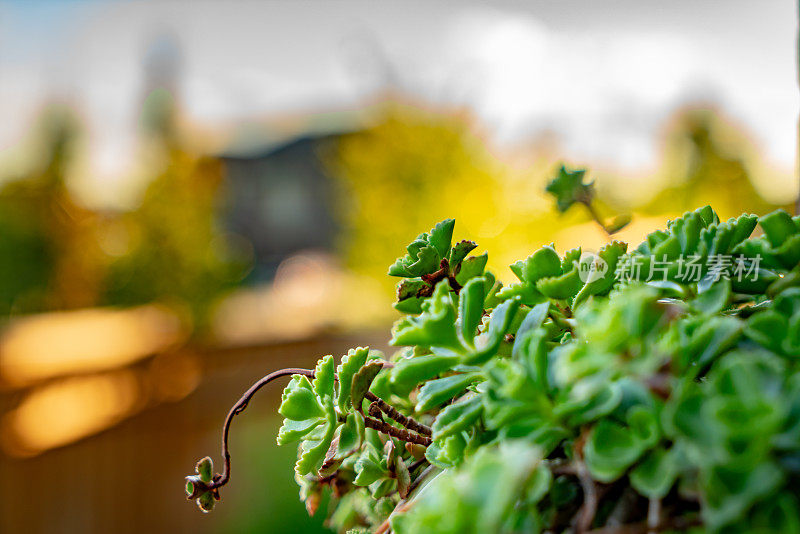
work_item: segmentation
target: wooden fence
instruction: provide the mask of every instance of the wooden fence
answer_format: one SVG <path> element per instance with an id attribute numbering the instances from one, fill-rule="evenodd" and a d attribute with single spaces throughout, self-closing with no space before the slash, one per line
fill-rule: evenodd
<path id="1" fill-rule="evenodd" d="M 326 335 L 300 342 L 210 351 L 191 351 L 200 363 L 202 380 L 193 392 L 181 400 L 149 406 L 109 428 L 77 442 L 25 459 L 0 454 L 0 533 L 166 533 L 287 532 L 314 531 L 320 522 L 307 519 L 292 478 L 292 450 L 277 450 L 273 440 L 280 422 L 275 416 L 282 384 L 267 389 L 256 397 L 246 415 L 238 418 L 231 431 L 233 458 L 232 483 L 222 491 L 223 501 L 212 514 L 204 515 L 183 495 L 183 477 L 192 471 L 195 461 L 208 453 L 219 463 L 219 430 L 227 410 L 250 384 L 271 370 L 289 366 L 311 366 L 321 354 L 342 354 L 350 347 L 367 344 L 384 349 L 387 333 L 354 335 Z M 7 412 L 25 391 L 0 392 L 0 411 Z"/>

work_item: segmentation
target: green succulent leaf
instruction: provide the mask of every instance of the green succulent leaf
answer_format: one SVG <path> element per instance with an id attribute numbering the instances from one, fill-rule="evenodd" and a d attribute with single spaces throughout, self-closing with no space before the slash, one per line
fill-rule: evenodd
<path id="1" fill-rule="evenodd" d="M 383 362 L 377 361 L 371 361 L 360 368 L 353 376 L 351 383 L 351 402 L 354 408 L 360 410 L 364 397 L 369 390 L 373 382 L 384 366 Z"/>
<path id="2" fill-rule="evenodd" d="M 450 251 L 449 256 L 449 264 L 452 269 L 456 269 L 471 251 L 477 248 L 477 244 L 471 241 L 463 240 L 454 245 Z"/>
<path id="3" fill-rule="evenodd" d="M 455 222 L 455 219 L 448 219 L 436 224 L 430 232 L 429 242 L 435 249 L 439 258 L 446 258 L 449 254 Z"/>
<path id="4" fill-rule="evenodd" d="M 470 280 L 475 277 L 483 276 L 486 265 L 488 261 L 488 254 L 486 253 L 481 255 L 468 257 L 461 262 L 460 262 L 458 271 L 455 277 L 457 282 L 463 286 Z"/>
<path id="5" fill-rule="evenodd" d="M 206 484 L 211 483 L 213 476 L 213 460 L 209 457 L 205 457 L 199 461 L 196 467 L 196 472 L 198 473 L 200 481 Z"/>
<path id="6" fill-rule="evenodd" d="M 704 314 L 711 315 L 715 314 L 725 309 L 729 304 L 732 295 L 731 282 L 729 279 L 721 279 L 704 292 L 690 302 L 690 305 L 696 310 Z"/>
<path id="7" fill-rule="evenodd" d="M 475 396 L 468 399 L 447 406 L 438 416 L 432 427 L 434 440 L 438 441 L 466 429 L 478 420 L 483 410 L 483 406 L 479 397 Z"/>
<path id="8" fill-rule="evenodd" d="M 460 338 L 462 345 L 469 347 L 473 346 L 473 340 L 477 332 L 484 310 L 484 303 L 486 295 L 485 280 L 482 278 L 473 278 L 462 288 L 459 297 L 458 320 Z"/>
<path id="9" fill-rule="evenodd" d="M 453 399 L 458 394 L 463 393 L 468 386 L 482 380 L 483 378 L 482 374 L 477 372 L 468 372 L 428 381 L 420 390 L 417 396 L 416 411 L 422 413 L 439 407 Z"/>
<path id="10" fill-rule="evenodd" d="M 399 361 L 392 370 L 389 381 L 391 387 L 395 394 L 402 396 L 408 395 L 410 391 L 420 383 L 435 377 L 459 364 L 460 358 L 455 355 L 446 355 L 428 354 L 404 359 Z"/>
<path id="11" fill-rule="evenodd" d="M 579 169 L 572 171 L 568 170 L 564 165 L 561 165 L 555 177 L 546 187 L 546 191 L 555 197 L 558 210 L 563 213 L 577 202 L 588 203 L 594 198 L 594 190 L 593 183 L 584 183 L 586 169 Z"/>
<path id="12" fill-rule="evenodd" d="M 324 410 L 319 401 L 315 391 L 307 377 L 295 374 L 284 390 L 281 404 L 278 411 L 285 418 L 297 421 L 301 421 L 318 418 L 324 416 Z"/>
<path id="13" fill-rule="evenodd" d="M 588 439 L 584 451 L 586 464 L 592 475 L 601 482 L 608 483 L 618 479 L 633 463 L 637 461 L 644 451 L 644 446 L 630 429 L 618 423 L 605 419 L 599 422 Z"/>
<path id="14" fill-rule="evenodd" d="M 645 497 L 652 499 L 660 499 L 666 496 L 675 483 L 679 472 L 680 465 L 674 448 L 667 449 L 659 448 L 648 453 L 641 462 L 631 473 L 630 478 L 632 487 Z"/>
<path id="15" fill-rule="evenodd" d="M 436 285 L 433 295 L 422 303 L 422 313 L 417 317 L 406 317 L 397 322 L 393 329 L 392 345 L 403 345 L 410 346 L 417 345 L 442 347 L 460 351 L 461 347 L 455 327 L 456 311 L 450 296 L 450 287 L 447 280 L 443 280 Z"/>
<path id="16" fill-rule="evenodd" d="M 474 343 L 475 349 L 466 354 L 463 360 L 466 364 L 473 365 L 483 363 L 496 354 L 507 333 L 508 333 L 520 306 L 520 300 L 516 298 L 506 301 L 496 307 L 493 311 L 490 317 L 489 326 L 488 330 L 477 338 Z"/>
<path id="17" fill-rule="evenodd" d="M 771 246 L 777 248 L 790 238 L 800 232 L 791 217 L 784 210 L 777 210 L 762 217 L 758 220 Z"/>
<path id="18" fill-rule="evenodd" d="M 338 428 L 338 438 L 337 447 L 334 458 L 336 460 L 342 460 L 347 457 L 358 451 L 364 438 L 365 427 L 364 418 L 362 414 L 358 412 L 350 412 L 346 417 L 345 423 Z"/>
<path id="19" fill-rule="evenodd" d="M 335 414 L 331 412 L 324 427 L 324 432 L 319 439 L 307 439 L 301 443 L 301 448 L 302 452 L 296 464 L 295 469 L 296 473 L 301 476 L 305 475 L 318 471 L 322 465 L 326 455 L 330 447 L 336 428 L 336 421 Z"/>
<path id="20" fill-rule="evenodd" d="M 319 360 L 315 369 L 314 378 L 312 382 L 312 388 L 319 399 L 324 403 L 333 401 L 334 383 L 335 378 L 334 367 L 334 360 L 331 354 Z"/>
<path id="21" fill-rule="evenodd" d="M 205 513 L 212 511 L 215 505 L 215 500 L 213 494 L 210 492 L 205 492 L 197 499 L 197 503 L 201 510 Z"/>
<path id="22" fill-rule="evenodd" d="M 418 314 L 422 312 L 421 304 L 425 299 L 418 296 L 423 289 L 428 285 L 420 278 L 405 278 L 397 285 L 397 301 L 392 305 L 396 310 L 402 313 L 413 314 Z"/>
<path id="23" fill-rule="evenodd" d="M 388 474 L 385 464 L 382 460 L 379 450 L 370 443 L 366 443 L 362 452 L 355 464 L 356 477 L 353 483 L 358 486 L 368 486 Z"/>
<path id="24" fill-rule="evenodd" d="M 341 412 L 347 412 L 348 406 L 351 396 L 351 388 L 354 375 L 363 367 L 367 360 L 369 353 L 369 348 L 358 347 L 358 348 L 349 350 L 347 355 L 343 356 L 341 363 L 337 368 L 337 375 L 338 379 L 337 390 L 337 403 L 338 407 Z"/>

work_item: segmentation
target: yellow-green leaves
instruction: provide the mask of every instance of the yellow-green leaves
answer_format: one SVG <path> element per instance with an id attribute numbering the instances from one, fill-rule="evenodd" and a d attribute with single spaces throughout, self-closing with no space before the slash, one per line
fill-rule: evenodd
<path id="1" fill-rule="evenodd" d="M 562 275 L 562 263 L 558 255 L 552 247 L 546 245 L 524 260 L 517 261 L 509 267 L 518 279 L 519 283 L 513 284 L 500 290 L 497 298 L 504 299 L 518 297 L 524 305 L 534 305 L 546 299 L 536 287 L 538 280 Z"/>
<path id="2" fill-rule="evenodd" d="M 414 534 L 422 532 L 432 532 L 448 534 L 539 531 L 543 523 L 537 523 L 538 515 L 535 510 L 536 504 L 547 495 L 552 478 L 549 472 L 541 463 L 540 451 L 521 440 L 484 448 L 458 468 L 444 472 L 435 479 L 425 491 L 420 493 L 415 505 L 392 517 L 391 524 L 393 532 L 400 534 Z M 533 522 L 525 520 L 532 512 L 536 518 Z"/>
<path id="3" fill-rule="evenodd" d="M 630 481 L 634 489 L 644 496 L 651 499 L 660 499 L 666 496 L 676 481 L 681 466 L 676 447 L 668 448 L 661 447 L 648 452 L 640 463 L 630 472 Z"/>
<path id="4" fill-rule="evenodd" d="M 471 241 L 463 240 L 454 245 L 450 251 L 448 258 L 448 263 L 452 266 L 459 266 L 469 253 L 477 247 L 477 244 Z"/>
<path id="5" fill-rule="evenodd" d="M 353 483 L 357 486 L 368 486 L 370 494 L 377 499 L 388 494 L 396 489 L 403 499 L 407 496 L 411 480 L 411 476 L 407 466 L 400 453 L 392 440 L 388 440 L 381 451 L 373 443 L 366 443 L 362 452 L 354 464 L 356 476 Z"/>
<path id="6" fill-rule="evenodd" d="M 778 210 L 758 219 L 759 223 L 764 231 L 766 239 L 770 246 L 765 252 L 776 259 L 783 266 L 790 269 L 800 263 L 800 221 L 799 217 L 791 218 L 784 210 Z"/>
<path id="7" fill-rule="evenodd" d="M 474 342 L 474 350 L 468 350 L 463 359 L 464 363 L 470 365 L 482 364 L 497 354 L 499 348 L 509 330 L 520 307 L 520 303 L 519 299 L 514 298 L 499 305 L 493 310 L 489 320 L 489 325 L 486 332 L 477 337 Z"/>
<path id="8" fill-rule="evenodd" d="M 337 425 L 336 415 L 331 408 L 326 414 L 324 424 L 318 427 L 313 431 L 305 436 L 306 439 L 301 443 L 301 452 L 295 467 L 297 475 L 304 475 L 318 471 L 322 465 L 335 433 Z"/>
<path id="9" fill-rule="evenodd" d="M 356 462 L 355 467 L 357 475 L 354 482 L 357 486 L 367 486 L 373 483 L 388 473 L 385 460 L 376 447 L 370 443 L 367 443 L 362 453 Z"/>
<path id="10" fill-rule="evenodd" d="M 277 439 L 279 446 L 306 438 L 316 443 L 318 449 L 307 455 L 303 465 L 304 469 L 317 463 L 317 458 L 323 458 L 335 430 L 336 416 L 334 410 L 334 386 L 333 356 L 327 356 L 320 360 L 315 370 L 315 377 L 311 383 L 306 376 L 298 375 L 293 376 L 283 393 L 279 413 L 285 417 L 284 423 L 279 431 Z M 308 451 L 315 448 L 310 443 L 305 443 L 305 450 Z M 319 442 L 322 440 L 328 441 L 327 445 Z M 320 456 L 319 449 L 323 449 Z"/>
<path id="11" fill-rule="evenodd" d="M 437 408 L 453 399 L 457 395 L 463 392 L 471 384 L 481 381 L 483 377 L 481 373 L 473 372 L 467 372 L 433 380 L 426 382 L 420 389 L 417 399 L 415 410 L 420 413 L 428 411 Z"/>
<path id="12" fill-rule="evenodd" d="M 459 297 L 458 310 L 458 319 L 457 324 L 459 337 L 462 345 L 469 347 L 474 347 L 474 339 L 484 311 L 484 303 L 486 295 L 485 283 L 483 278 L 474 278 L 467 283 L 461 290 Z"/>
<path id="13" fill-rule="evenodd" d="M 694 299 L 690 301 L 690 306 L 696 310 L 704 314 L 711 315 L 715 314 L 727 308 L 732 294 L 731 287 L 731 283 L 729 279 L 721 279 L 705 291 L 701 293 Z"/>
<path id="14" fill-rule="evenodd" d="M 455 356 L 460 356 L 462 362 L 471 365 L 483 363 L 496 354 L 515 317 L 520 305 L 520 299 L 514 298 L 500 304 L 492 311 L 486 331 L 478 335 L 476 333 L 484 312 L 486 293 L 485 285 L 486 281 L 482 278 L 474 278 L 462 289 L 458 297 L 457 306 L 453 302 L 448 281 L 444 280 L 437 285 L 433 295 L 422 304 L 423 313 L 417 317 L 406 316 L 395 324 L 391 344 L 398 345 L 430 347 L 434 353 L 442 356 L 438 361 L 449 361 L 452 366 L 459 360 Z M 440 372 L 448 368 L 443 366 L 436 372 Z M 436 374 L 427 376 L 423 379 L 432 378 Z"/>
<path id="15" fill-rule="evenodd" d="M 573 307 L 577 307 L 582 302 L 591 296 L 598 295 L 604 295 L 608 293 L 616 281 L 616 268 L 620 257 L 624 254 L 627 249 L 627 244 L 617 241 L 613 241 L 600 249 L 597 255 L 598 259 L 593 261 L 590 265 L 593 270 L 581 288 L 575 296 L 573 302 Z"/>

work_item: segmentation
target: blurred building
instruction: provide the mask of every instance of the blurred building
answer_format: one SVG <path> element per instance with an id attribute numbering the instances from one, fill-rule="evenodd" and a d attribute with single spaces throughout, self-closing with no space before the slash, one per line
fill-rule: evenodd
<path id="1" fill-rule="evenodd" d="M 220 155 L 224 168 L 227 201 L 225 224 L 229 231 L 244 238 L 252 244 L 254 255 L 254 265 L 247 282 L 253 283 L 271 279 L 281 261 L 294 253 L 309 249 L 334 252 L 340 236 L 341 223 L 335 212 L 338 192 L 326 161 L 327 154 L 342 137 L 359 129 L 359 123 L 356 115 L 344 113 L 326 115 L 327 119 L 320 124 L 305 124 L 295 133 L 287 134 L 273 129 L 267 124 L 256 133 L 243 133 Z"/>

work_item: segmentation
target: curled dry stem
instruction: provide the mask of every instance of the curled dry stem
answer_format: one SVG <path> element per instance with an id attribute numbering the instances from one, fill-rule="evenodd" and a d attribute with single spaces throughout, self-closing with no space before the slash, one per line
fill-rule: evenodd
<path id="1" fill-rule="evenodd" d="M 250 401 L 257 391 L 274 380 L 279 378 L 298 374 L 313 378 L 314 374 L 313 370 L 298 368 L 287 368 L 269 374 L 259 380 L 250 387 L 240 398 L 229 411 L 223 424 L 222 441 L 223 471 L 221 475 L 215 476 L 213 481 L 208 485 L 207 489 L 215 489 L 223 486 L 230 480 L 230 455 L 228 443 L 229 432 L 232 421 L 235 416 L 243 412 L 247 407 Z"/>
<path id="2" fill-rule="evenodd" d="M 301 368 L 286 368 L 271 373 L 261 378 L 248 389 L 233 406 L 228 413 L 223 424 L 221 451 L 224 463 L 222 473 L 214 476 L 212 481 L 208 485 L 197 486 L 196 491 L 202 491 L 215 490 L 227 484 L 230 479 L 231 465 L 231 459 L 228 442 L 230 427 L 235 416 L 243 412 L 256 392 L 266 385 L 279 378 L 295 375 L 302 375 L 314 379 L 314 370 Z M 399 429 L 382 421 L 368 417 L 365 418 L 365 426 L 372 428 L 407 442 L 423 445 L 431 445 L 430 428 L 417 422 L 411 418 L 402 415 L 393 407 L 373 394 L 368 392 L 366 397 L 378 406 L 380 410 L 399 423 L 423 435 L 416 434 L 404 429 Z M 388 368 L 393 367 L 391 363 L 385 361 L 384 366 Z M 406 424 L 400 420 L 405 417 Z"/>

